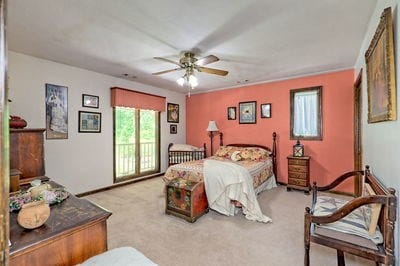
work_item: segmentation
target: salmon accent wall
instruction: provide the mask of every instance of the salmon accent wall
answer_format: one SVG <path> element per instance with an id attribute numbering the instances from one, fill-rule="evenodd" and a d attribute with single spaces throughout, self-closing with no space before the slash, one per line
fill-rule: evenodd
<path id="1" fill-rule="evenodd" d="M 277 131 L 278 181 L 287 183 L 287 156 L 291 154 L 295 140 L 290 140 L 290 90 L 300 88 L 316 86 L 322 86 L 322 98 L 323 108 L 322 115 L 323 141 L 301 141 L 305 148 L 305 155 L 311 156 L 310 169 L 310 182 L 316 181 L 319 186 L 325 185 L 341 174 L 354 168 L 353 149 L 353 93 L 354 69 L 267 83 L 192 95 L 186 99 L 187 113 L 186 117 L 187 143 L 200 147 L 205 142 L 210 153 L 210 139 L 207 134 L 206 129 L 210 120 L 215 120 L 224 137 L 224 144 L 235 143 L 248 143 L 265 145 L 272 148 L 272 133 Z M 239 102 L 257 101 L 256 124 L 239 124 L 238 118 L 234 120 L 227 120 L 227 107 L 236 106 L 238 111 Z M 261 118 L 260 107 L 264 103 L 271 103 L 271 118 Z M 214 137 L 214 153 L 219 145 L 219 138 Z M 345 185 L 345 190 L 352 189 L 352 181 Z"/>

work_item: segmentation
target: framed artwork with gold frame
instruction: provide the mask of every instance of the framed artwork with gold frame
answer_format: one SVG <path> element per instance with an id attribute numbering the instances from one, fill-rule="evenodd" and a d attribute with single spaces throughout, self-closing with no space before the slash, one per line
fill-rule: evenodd
<path id="1" fill-rule="evenodd" d="M 167 122 L 172 123 L 179 123 L 179 105 L 177 104 L 171 103 L 167 103 Z"/>
<path id="2" fill-rule="evenodd" d="M 368 123 L 372 123 L 385 121 L 396 120 L 396 94 L 395 73 L 393 39 L 393 25 L 391 8 L 389 7 L 384 10 L 381 16 L 379 24 L 368 49 L 365 54 L 367 72 L 368 100 Z"/>

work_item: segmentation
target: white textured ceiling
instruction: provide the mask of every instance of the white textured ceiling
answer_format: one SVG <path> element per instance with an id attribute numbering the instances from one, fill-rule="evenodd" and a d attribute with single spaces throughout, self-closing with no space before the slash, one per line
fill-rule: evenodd
<path id="1" fill-rule="evenodd" d="M 350 68 L 354 66 L 371 15 L 376 4 L 376 0 L 246 0 L 92 0 L 10 0 L 8 4 L 8 44 L 10 50 L 118 77 L 125 73 L 130 74 L 126 78 L 158 87 L 184 92 L 187 90 L 176 84 L 175 80 L 183 75 L 183 71 L 169 73 L 153 77 L 151 73 L 176 67 L 175 65 L 152 58 L 156 56 L 178 61 L 181 51 L 190 50 L 195 51 L 198 57 L 214 54 L 221 60 L 206 66 L 230 71 L 225 77 L 202 73 L 196 73 L 200 83 L 195 92 L 238 86 L 238 82 L 254 83 L 322 72 Z"/>

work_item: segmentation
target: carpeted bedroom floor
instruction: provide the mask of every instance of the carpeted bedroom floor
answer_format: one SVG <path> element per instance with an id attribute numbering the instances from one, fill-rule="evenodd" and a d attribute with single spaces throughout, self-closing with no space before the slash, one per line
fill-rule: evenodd
<path id="1" fill-rule="evenodd" d="M 266 265 L 270 266 L 279 265 L 303 265 L 304 246 L 303 241 L 303 218 L 305 206 L 309 206 L 312 197 L 298 191 L 287 192 L 285 187 L 281 186 L 261 193 L 258 198 L 263 213 L 272 218 L 273 223 L 265 224 L 246 220 L 241 212 L 233 217 L 227 217 L 211 211 L 192 224 L 181 219 L 164 213 L 165 202 L 161 177 L 144 181 L 84 197 L 111 211 L 113 215 L 108 219 L 108 249 L 124 246 L 130 246 L 135 248 L 159 265 L 173 266 L 178 265 Z M 336 254 L 335 250 L 312 244 L 311 249 L 311 265 L 336 266 Z M 352 256 L 346 254 L 346 265 L 350 266 L 375 264 L 367 260 Z"/>

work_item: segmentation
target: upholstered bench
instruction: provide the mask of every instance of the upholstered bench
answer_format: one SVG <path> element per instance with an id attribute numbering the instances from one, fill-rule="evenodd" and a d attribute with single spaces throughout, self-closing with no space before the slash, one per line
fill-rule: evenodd
<path id="1" fill-rule="evenodd" d="M 395 265 L 394 238 L 394 228 L 396 217 L 396 206 L 397 200 L 394 189 L 383 186 L 376 177 L 371 174 L 368 165 L 365 171 L 356 171 L 348 172 L 339 177 L 330 184 L 323 187 L 317 187 L 315 182 L 312 190 L 313 194 L 312 204 L 312 208 L 306 207 L 304 226 L 304 234 L 305 252 L 304 265 L 310 265 L 309 257 L 310 243 L 311 242 L 337 249 L 337 255 L 338 265 L 345 265 L 344 256 L 345 252 L 374 261 L 378 264 L 391 265 Z M 363 194 L 350 200 L 344 200 L 333 194 L 327 195 L 317 195 L 319 191 L 328 191 L 334 188 L 345 180 L 358 175 L 363 181 L 361 181 Z"/>
<path id="2" fill-rule="evenodd" d="M 327 223 L 315 224 L 314 231 L 316 235 L 342 239 L 347 242 L 370 248 L 378 251 L 377 245 L 384 243 L 382 234 L 374 221 L 372 222 L 375 226 L 374 230 L 370 230 L 372 209 L 368 206 L 364 206 L 354 210 L 343 218 L 331 223 Z M 326 196 L 318 196 L 314 208 L 313 216 L 327 216 L 331 215 L 342 207 L 349 203 L 350 200 L 348 200 L 336 197 Z"/>
<path id="3" fill-rule="evenodd" d="M 142 254 L 142 253 L 131 247 L 119 247 L 121 248 L 116 248 L 92 257 L 85 261 L 79 265 L 86 266 L 111 266 L 109 265 L 116 266 L 158 266 L 154 263 Z"/>

